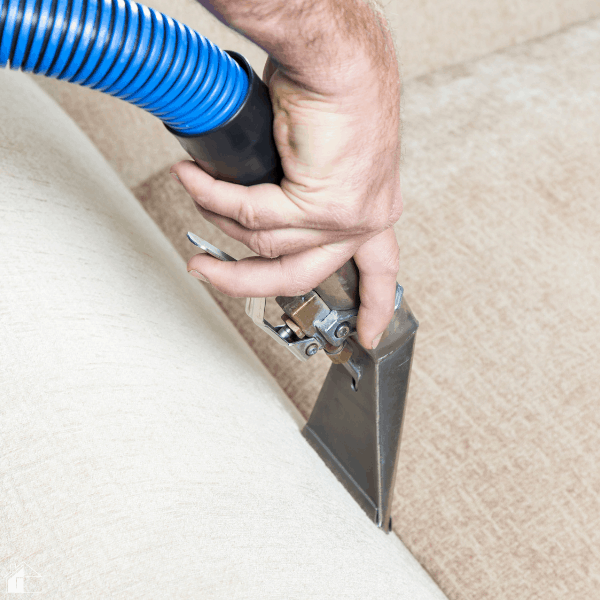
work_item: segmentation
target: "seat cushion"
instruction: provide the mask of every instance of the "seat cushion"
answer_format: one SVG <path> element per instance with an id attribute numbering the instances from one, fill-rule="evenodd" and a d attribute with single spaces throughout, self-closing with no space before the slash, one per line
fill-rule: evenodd
<path id="1" fill-rule="evenodd" d="M 445 597 L 394 534 L 387 536 L 374 526 L 305 441 L 298 428 L 304 423 L 280 388 L 202 286 L 187 274 L 182 260 L 83 133 L 31 80 L 21 73 L 0 70 L 0 237 L 2 241 L 0 291 L 0 582 L 7 578 L 8 591 L 43 591 L 44 598 L 156 598 L 251 599 L 396 598 L 410 600 L 441 600 Z"/>
<path id="2" fill-rule="evenodd" d="M 600 410 L 600 213 L 598 202 L 600 183 L 600 21 L 595 21 L 413 82 L 406 90 L 404 111 L 405 139 L 403 178 L 406 212 L 396 228 L 402 252 L 400 277 L 420 323 L 398 483 L 396 510 L 405 517 L 396 531 L 452 598 L 485 600 L 524 598 L 600 598 Z"/>

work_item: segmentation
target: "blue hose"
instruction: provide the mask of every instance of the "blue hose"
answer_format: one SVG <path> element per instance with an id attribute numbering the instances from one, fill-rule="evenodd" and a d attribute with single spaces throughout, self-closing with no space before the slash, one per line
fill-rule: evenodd
<path id="1" fill-rule="evenodd" d="M 235 60 L 197 32 L 159 12 L 130 0 L 1 0 L 0 23 L 0 65 L 61 79 L 102 91 L 141 107 L 158 117 L 175 132 L 185 135 L 195 135 L 209 131 L 226 122 L 236 111 L 245 99 L 248 89 L 248 76 Z"/>

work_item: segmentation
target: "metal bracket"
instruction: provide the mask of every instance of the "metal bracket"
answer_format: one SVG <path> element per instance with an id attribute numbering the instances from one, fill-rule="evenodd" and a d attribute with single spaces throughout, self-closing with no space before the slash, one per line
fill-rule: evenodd
<path id="1" fill-rule="evenodd" d="M 264 318 L 266 302 L 266 298 L 248 298 L 246 301 L 246 313 L 256 325 L 268 334 L 280 344 L 285 347 L 301 361 L 306 361 L 323 347 L 323 343 L 318 339 L 314 337 L 308 337 L 297 341 L 289 342 L 287 340 L 289 328 L 284 325 L 275 327 Z"/>
<path id="2" fill-rule="evenodd" d="M 323 319 L 314 323 L 315 328 L 321 333 L 328 343 L 336 347 L 342 345 L 347 338 L 356 332 L 356 326 L 358 309 L 352 309 L 350 310 L 331 310 L 327 316 Z M 342 333 L 339 332 L 341 325 L 347 325 Z"/>

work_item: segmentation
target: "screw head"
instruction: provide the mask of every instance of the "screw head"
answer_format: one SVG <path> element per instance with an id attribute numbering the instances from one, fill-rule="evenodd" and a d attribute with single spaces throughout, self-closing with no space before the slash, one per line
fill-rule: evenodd
<path id="1" fill-rule="evenodd" d="M 312 356 L 317 353 L 318 349 L 318 345 L 316 343 L 312 343 L 306 348 L 305 352 L 308 356 Z"/>
<path id="2" fill-rule="evenodd" d="M 350 327 L 348 323 L 344 322 L 338 326 L 335 332 L 335 337 L 338 338 L 343 338 L 347 336 L 350 332 Z"/>

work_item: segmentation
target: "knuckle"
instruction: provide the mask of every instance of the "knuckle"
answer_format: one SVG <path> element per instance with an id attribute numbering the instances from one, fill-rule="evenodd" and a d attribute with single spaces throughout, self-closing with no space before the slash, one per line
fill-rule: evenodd
<path id="1" fill-rule="evenodd" d="M 364 217 L 363 221 L 364 225 L 362 229 L 366 233 L 373 235 L 381 232 L 390 227 L 390 222 L 389 211 L 381 207 L 373 208 L 370 213 Z"/>
<path id="2" fill-rule="evenodd" d="M 385 200 L 380 203 L 381 209 L 379 224 L 382 230 L 386 229 L 394 225 L 401 217 L 403 209 L 402 197 L 399 190 L 391 190 L 386 196 Z"/>
<path id="3" fill-rule="evenodd" d="M 349 205 L 349 213 L 347 217 L 348 224 L 353 226 L 366 224 L 370 220 L 371 212 L 368 202 L 358 199 Z"/>
<path id="4" fill-rule="evenodd" d="M 266 258 L 277 258 L 280 254 L 277 245 L 270 232 L 266 231 L 256 231 L 250 237 L 248 247 L 254 252 L 260 256 Z"/>
<path id="5" fill-rule="evenodd" d="M 244 227 L 251 230 L 256 230 L 259 226 L 259 219 L 257 213 L 255 209 L 250 203 L 246 202 L 241 202 L 238 212 L 236 216 L 236 220 Z"/>
<path id="6" fill-rule="evenodd" d="M 386 223 L 387 227 L 392 227 L 400 218 L 403 212 L 403 207 L 401 202 L 398 206 L 394 206 L 388 218 Z"/>
<path id="7" fill-rule="evenodd" d="M 387 229 L 390 225 L 390 210 L 389 205 L 384 202 L 370 202 L 356 203 L 352 217 L 353 228 L 358 232 L 365 233 L 377 233 Z"/>
<path id="8" fill-rule="evenodd" d="M 390 227 L 391 223 L 391 218 L 389 214 L 383 211 L 378 211 L 377 214 L 373 215 L 371 221 L 371 231 L 377 232 L 381 232 Z"/>
<path id="9" fill-rule="evenodd" d="M 401 194 L 398 194 L 393 200 L 389 218 L 390 222 L 390 226 L 394 225 L 400 218 L 403 212 L 403 203 Z"/>
<path id="10" fill-rule="evenodd" d="M 347 200 L 342 202 L 333 203 L 327 206 L 321 217 L 324 227 L 340 230 L 346 230 L 351 231 L 364 220 L 363 208 L 360 202 Z"/>

